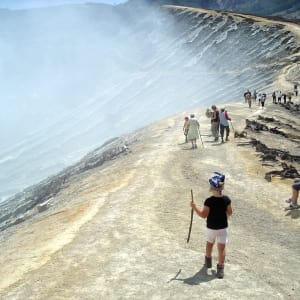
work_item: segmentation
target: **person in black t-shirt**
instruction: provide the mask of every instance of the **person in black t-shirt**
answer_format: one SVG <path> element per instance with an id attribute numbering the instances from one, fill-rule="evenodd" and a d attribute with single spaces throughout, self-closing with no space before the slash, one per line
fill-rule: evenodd
<path id="1" fill-rule="evenodd" d="M 212 252 L 215 241 L 217 241 L 218 253 L 217 276 L 219 278 L 224 278 L 224 272 L 225 254 L 226 256 L 225 247 L 227 242 L 228 228 L 228 217 L 232 215 L 232 210 L 231 201 L 229 197 L 222 194 L 222 191 L 224 187 L 225 180 L 225 176 L 221 173 L 215 172 L 215 175 L 209 179 L 210 189 L 212 196 L 205 200 L 203 208 L 199 208 L 194 202 L 191 202 L 191 206 L 194 211 L 201 217 L 207 219 L 207 239 L 206 246 L 205 265 L 208 269 L 212 267 Z"/>

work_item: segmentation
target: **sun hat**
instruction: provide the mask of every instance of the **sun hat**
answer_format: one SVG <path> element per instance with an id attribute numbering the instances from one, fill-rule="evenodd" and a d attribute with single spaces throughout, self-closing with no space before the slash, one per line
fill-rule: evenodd
<path id="1" fill-rule="evenodd" d="M 215 176 L 214 174 L 209 180 L 209 182 L 211 189 L 222 189 L 224 185 L 225 181 L 225 175 L 222 174 L 218 172 L 214 172 Z"/>

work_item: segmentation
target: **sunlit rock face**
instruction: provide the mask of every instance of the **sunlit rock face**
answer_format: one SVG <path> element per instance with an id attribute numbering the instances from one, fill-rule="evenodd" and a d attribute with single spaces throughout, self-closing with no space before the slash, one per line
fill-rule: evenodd
<path id="1" fill-rule="evenodd" d="M 232 11 L 244 13 L 249 13 L 263 15 L 269 15 L 280 16 L 285 18 L 296 19 L 300 19 L 300 4 L 298 0 L 276 1 L 278 0 L 148 0 L 153 3 L 153 2 L 162 4 L 166 4 L 183 5 L 194 7 L 199 7 L 209 9 Z"/>
<path id="2" fill-rule="evenodd" d="M 19 11 L 0 10 L 0 96 L 2 105 L 0 131 L 2 138 L 0 153 L 0 195 L 3 199 L 79 160 L 86 153 L 111 138 L 133 130 L 179 111 L 192 111 L 196 106 L 231 101 L 239 101 L 245 88 L 261 90 L 270 87 L 281 70 L 298 59 L 299 51 L 295 36 L 281 25 L 270 25 L 243 18 L 237 18 L 224 14 L 207 13 L 183 8 L 146 6 L 135 2 L 130 3 L 114 7 L 106 5 L 81 5 Z"/>

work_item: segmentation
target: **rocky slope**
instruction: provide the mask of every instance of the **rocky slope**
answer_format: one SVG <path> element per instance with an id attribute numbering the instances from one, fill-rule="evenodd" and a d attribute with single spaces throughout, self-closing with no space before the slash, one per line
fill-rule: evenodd
<path id="1" fill-rule="evenodd" d="M 149 0 L 152 2 L 163 4 L 183 5 L 184 6 L 199 7 L 207 9 L 212 9 L 226 11 L 231 11 L 243 13 L 249 13 L 268 16 L 275 15 L 290 19 L 300 19 L 300 6 L 299 1 L 295 0 L 281 1 L 271 0 L 257 0 L 253 1 L 245 0 L 209 0 L 211 1 L 205 0 Z"/>

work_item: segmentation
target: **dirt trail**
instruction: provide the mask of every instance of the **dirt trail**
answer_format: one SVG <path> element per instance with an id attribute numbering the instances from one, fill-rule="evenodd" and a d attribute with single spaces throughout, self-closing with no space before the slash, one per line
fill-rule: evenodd
<path id="1" fill-rule="evenodd" d="M 264 170 L 257 155 L 251 147 L 237 147 L 238 140 L 231 137 L 231 141 L 221 145 L 213 142 L 211 137 L 203 136 L 204 148 L 199 141 L 197 150 L 191 150 L 189 144 L 184 144 L 182 129 L 184 114 L 179 114 L 138 131 L 138 141 L 130 146 L 131 153 L 82 175 L 56 197 L 61 198 L 61 204 L 9 230 L 1 236 L 0 261 L 3 276 L 0 280 L 0 299 L 200 299 L 298 299 L 300 286 L 298 265 L 300 241 L 300 210 L 283 212 L 284 201 L 290 194 L 290 180 L 267 183 L 264 179 Z M 205 221 L 195 216 L 190 243 L 186 243 L 190 214 L 190 188 L 194 191 L 196 202 L 200 205 L 209 194 L 207 180 L 215 170 L 226 173 L 226 193 L 232 198 L 234 214 L 230 221 L 230 237 L 224 280 L 215 279 L 216 250 L 214 254 L 214 268 L 208 272 L 202 267 L 205 243 Z M 226 106 L 232 117 L 235 130 L 242 130 L 246 116 L 257 115 L 261 112 L 257 106 L 250 111 L 243 102 Z M 210 122 L 204 115 L 204 108 L 193 111 L 200 117 L 201 133 L 205 135 L 210 133 Z"/>

